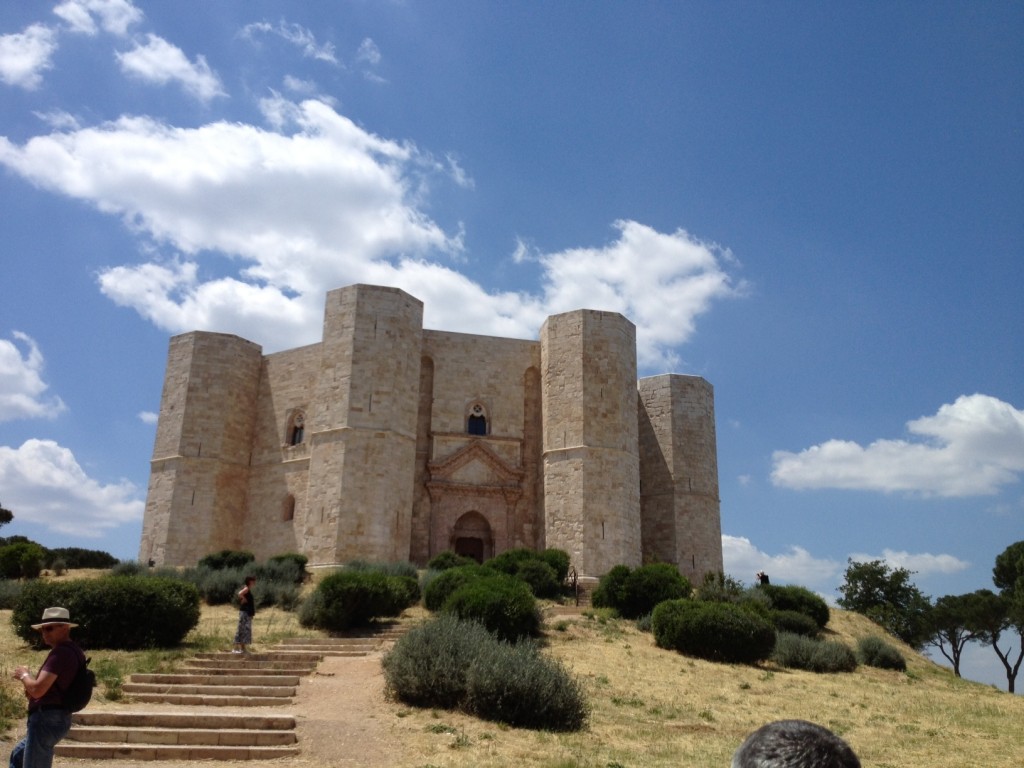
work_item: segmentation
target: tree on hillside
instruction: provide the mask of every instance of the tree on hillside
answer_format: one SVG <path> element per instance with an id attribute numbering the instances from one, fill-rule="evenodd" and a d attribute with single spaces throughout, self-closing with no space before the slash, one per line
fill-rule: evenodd
<path id="1" fill-rule="evenodd" d="M 961 677 L 960 664 L 963 650 L 967 643 L 973 640 L 982 640 L 986 635 L 984 627 L 988 624 L 985 617 L 1000 613 L 1001 608 L 992 601 L 998 602 L 1000 598 L 989 590 L 979 590 L 968 594 L 943 596 L 936 600 L 931 613 L 931 636 L 927 643 L 938 648 L 942 655 L 953 664 L 953 670 L 956 677 Z"/>
<path id="2" fill-rule="evenodd" d="M 991 645 L 1002 663 L 1006 672 L 1009 693 L 1014 693 L 1016 677 L 1024 660 L 1024 540 L 1009 545 L 997 558 L 993 570 L 993 583 L 1001 589 L 998 596 L 1000 611 L 987 617 L 988 621 L 982 641 L 985 645 Z M 1018 646 L 1016 659 L 1012 661 L 1012 635 L 1017 636 Z"/>
<path id="3" fill-rule="evenodd" d="M 5 508 L 0 503 L 0 527 L 2 527 L 13 520 L 13 512 Z"/>
<path id="4" fill-rule="evenodd" d="M 880 560 L 863 563 L 849 559 L 844 584 L 838 588 L 842 596 L 837 602 L 842 607 L 866 616 L 909 645 L 920 650 L 932 635 L 929 619 L 931 602 L 911 581 L 912 572 L 903 568 L 892 568 Z"/>
<path id="5" fill-rule="evenodd" d="M 996 559 L 993 571 L 993 581 L 995 585 L 1005 595 L 1012 593 L 1021 594 L 1024 590 L 1024 541 L 1019 541 L 1006 548 Z"/>

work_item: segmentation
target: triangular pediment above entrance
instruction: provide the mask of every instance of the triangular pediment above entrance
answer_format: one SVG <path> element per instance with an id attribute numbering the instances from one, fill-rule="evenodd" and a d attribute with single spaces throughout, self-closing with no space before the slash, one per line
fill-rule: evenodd
<path id="1" fill-rule="evenodd" d="M 439 461 L 431 462 L 429 468 L 431 479 L 435 481 L 461 485 L 480 486 L 517 486 L 522 480 L 523 472 L 508 464 L 481 440 L 474 440 L 467 445 Z"/>

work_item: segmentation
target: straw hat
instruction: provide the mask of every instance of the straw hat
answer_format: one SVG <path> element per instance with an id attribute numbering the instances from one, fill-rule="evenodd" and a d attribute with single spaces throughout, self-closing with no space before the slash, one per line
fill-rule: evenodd
<path id="1" fill-rule="evenodd" d="M 40 623 L 31 625 L 34 630 L 39 630 L 44 626 L 56 624 L 68 625 L 73 628 L 79 625 L 70 621 L 70 615 L 68 609 L 61 607 L 51 607 L 45 609 Z"/>

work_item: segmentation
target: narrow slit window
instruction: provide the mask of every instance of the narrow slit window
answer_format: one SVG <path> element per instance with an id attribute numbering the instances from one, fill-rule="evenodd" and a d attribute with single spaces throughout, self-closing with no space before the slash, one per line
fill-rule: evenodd
<path id="1" fill-rule="evenodd" d="M 304 416 L 300 413 L 295 415 L 290 432 L 289 441 L 289 445 L 294 446 L 301 444 L 304 439 Z"/>
<path id="2" fill-rule="evenodd" d="M 475 404 L 471 410 L 467 420 L 467 434 L 474 435 L 485 436 L 487 433 L 487 417 L 481 404 Z"/>

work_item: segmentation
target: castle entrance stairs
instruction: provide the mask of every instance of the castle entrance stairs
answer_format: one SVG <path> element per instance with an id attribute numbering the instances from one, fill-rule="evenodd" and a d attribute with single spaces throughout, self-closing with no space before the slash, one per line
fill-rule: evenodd
<path id="1" fill-rule="evenodd" d="M 302 679 L 314 675 L 324 657 L 360 658 L 379 651 L 399 636 L 403 629 L 388 629 L 345 637 L 289 638 L 264 652 L 241 654 L 227 652 L 201 653 L 183 663 L 175 672 L 168 674 L 136 674 L 123 686 L 126 702 L 107 705 L 91 705 L 73 716 L 73 728 L 56 749 L 57 756 L 83 759 L 140 761 L 161 760 L 214 760 L 231 761 L 277 759 L 300 754 L 295 715 L 289 711 Z"/>

